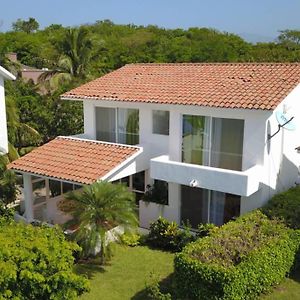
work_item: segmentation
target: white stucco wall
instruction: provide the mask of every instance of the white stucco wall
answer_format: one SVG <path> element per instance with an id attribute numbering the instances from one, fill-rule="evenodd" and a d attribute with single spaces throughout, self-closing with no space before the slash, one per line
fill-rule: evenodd
<path id="1" fill-rule="evenodd" d="M 5 100 L 4 83 L 4 79 L 0 74 L 0 153 L 6 153 L 8 152 L 8 148 L 7 129 L 6 111 Z"/>
<path id="2" fill-rule="evenodd" d="M 109 107 L 132 108 L 139 109 L 140 127 L 140 144 L 143 148 L 144 154 L 130 166 L 131 172 L 150 168 L 150 159 L 163 155 L 167 155 L 170 161 L 181 162 L 182 142 L 182 115 L 185 114 L 238 119 L 244 119 L 244 133 L 243 154 L 242 173 L 250 169 L 256 171 L 251 173 L 251 184 L 256 186 L 251 191 L 241 192 L 241 214 L 261 206 L 274 194 L 280 191 L 288 189 L 294 183 L 297 176 L 300 155 L 293 149 L 300 145 L 300 86 L 287 96 L 277 109 L 281 109 L 284 104 L 290 109 L 289 113 L 295 116 L 296 130 L 292 132 L 283 130 L 268 143 L 267 138 L 267 133 L 274 133 L 277 129 L 278 124 L 275 115 L 275 111 L 271 111 L 240 109 L 229 109 L 173 105 L 151 104 L 133 102 L 133 103 L 117 101 L 102 101 L 92 100 L 84 101 L 84 135 L 94 139 L 96 135 L 95 106 Z M 171 220 L 180 222 L 180 184 L 174 180 L 169 183 L 169 205 L 164 208 L 163 215 Z M 152 110 L 168 110 L 170 114 L 170 136 L 152 134 Z M 140 208 L 144 226 L 150 222 L 154 211 L 158 214 L 157 208 L 150 205 L 146 207 L 143 203 Z M 212 186 L 216 185 L 216 177 L 212 176 L 206 180 L 211 180 Z M 187 176 L 183 174 L 174 174 L 177 177 Z M 220 186 L 226 186 L 225 182 L 220 182 Z M 119 177 L 127 172 L 123 170 Z M 143 213 L 148 209 L 149 215 Z M 157 178 L 164 179 L 156 174 Z M 220 188 L 216 190 L 226 191 Z M 233 192 L 234 188 L 228 191 Z"/>
<path id="3" fill-rule="evenodd" d="M 8 146 L 7 127 L 6 110 L 5 99 L 4 80 L 16 80 L 15 76 L 2 67 L 0 65 L 0 156 L 2 152 L 3 153 L 7 153 L 8 151 Z"/>

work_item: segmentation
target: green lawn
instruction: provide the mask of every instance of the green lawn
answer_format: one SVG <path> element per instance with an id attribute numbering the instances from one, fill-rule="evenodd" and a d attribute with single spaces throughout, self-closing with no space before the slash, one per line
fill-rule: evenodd
<path id="1" fill-rule="evenodd" d="M 146 282 L 151 282 L 151 272 L 158 276 L 160 280 L 167 278 L 173 271 L 173 261 L 174 255 L 169 253 L 156 250 L 152 250 L 146 247 L 135 247 L 133 248 L 117 245 L 115 253 L 110 265 L 104 267 L 104 268 L 94 265 L 83 264 L 75 266 L 78 273 L 85 274 L 89 277 L 91 285 L 91 292 L 80 297 L 80 300 L 108 300 L 145 299 L 144 291 Z"/>
<path id="2" fill-rule="evenodd" d="M 283 283 L 282 283 L 277 287 L 275 287 L 273 292 L 265 296 L 261 296 L 261 300 L 296 300 L 300 299 L 300 270 L 299 270 L 293 274 L 290 278 L 285 279 Z"/>
<path id="3" fill-rule="evenodd" d="M 81 264 L 76 266 L 77 273 L 85 274 L 89 277 L 91 285 L 91 289 L 90 293 L 83 295 L 79 300 L 115 300 L 124 300 L 128 299 L 139 300 L 145 300 L 145 284 L 151 282 L 151 272 L 162 282 L 172 274 L 173 270 L 173 261 L 174 255 L 170 253 L 157 250 L 153 250 L 146 247 L 135 247 L 133 248 L 117 245 L 115 253 L 110 265 L 103 267 L 92 264 Z M 261 300 L 300 300 L 300 270 L 290 277 L 292 278 L 285 279 L 283 283 L 276 287 L 272 293 L 260 297 Z"/>

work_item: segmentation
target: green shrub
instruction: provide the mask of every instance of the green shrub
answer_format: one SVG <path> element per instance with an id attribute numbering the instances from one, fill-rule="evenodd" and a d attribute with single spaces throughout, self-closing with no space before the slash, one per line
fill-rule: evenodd
<path id="1" fill-rule="evenodd" d="M 298 186 L 276 195 L 262 208 L 262 212 L 271 218 L 279 218 L 283 220 L 288 227 L 295 229 L 300 229 L 300 187 Z"/>
<path id="2" fill-rule="evenodd" d="M 147 241 L 151 246 L 166 250 L 177 251 L 181 251 L 185 245 L 189 243 L 194 240 L 194 236 L 192 235 L 188 226 L 184 226 L 184 230 L 181 230 L 175 222 L 171 222 L 161 217 L 159 217 L 156 221 L 150 224 L 150 228 L 148 237 Z"/>
<path id="3" fill-rule="evenodd" d="M 164 181 L 159 180 L 155 180 L 152 186 L 151 185 L 147 185 L 147 189 L 142 200 L 146 202 L 152 202 L 164 205 L 168 205 L 168 183 Z"/>
<path id="4" fill-rule="evenodd" d="M 150 279 L 151 283 L 147 283 L 146 286 L 146 299 L 149 300 L 171 300 L 172 298 L 170 293 L 163 293 L 160 288 L 159 279 L 155 274 L 151 273 L 150 275 Z"/>
<path id="5" fill-rule="evenodd" d="M 9 223 L 13 222 L 14 216 L 14 210 L 11 208 L 9 208 L 6 206 L 0 201 L 0 224 L 2 224 L 3 222 L 4 225 Z"/>
<path id="6" fill-rule="evenodd" d="M 128 232 L 126 232 L 120 237 L 122 244 L 123 244 L 127 246 L 133 247 L 137 246 L 141 244 L 141 235 L 137 233 Z"/>
<path id="7" fill-rule="evenodd" d="M 260 293 L 268 291 L 272 285 L 278 284 L 290 271 L 294 263 L 295 257 L 300 245 L 300 232 L 289 229 L 276 220 L 270 220 L 258 210 L 228 223 L 224 225 L 210 235 L 186 246 L 182 253 L 177 254 L 175 258 L 175 280 L 178 297 L 186 299 L 232 299 L 255 299 Z"/>
<path id="8" fill-rule="evenodd" d="M 218 227 L 212 223 L 208 223 L 204 224 L 199 224 L 197 230 L 197 234 L 195 235 L 199 238 L 202 238 L 209 235 L 213 232 L 218 229 Z"/>
<path id="9" fill-rule="evenodd" d="M 167 293 L 165 294 L 160 291 L 159 283 L 157 282 L 152 284 L 146 287 L 147 299 L 152 300 L 170 300 L 172 299 L 170 293 Z"/>
<path id="10" fill-rule="evenodd" d="M 13 223 L 6 225 L 2 224 L 0 227 L 0 299 L 20 299 L 24 300 L 41 299 L 55 299 L 59 300 L 70 299 L 77 299 L 77 296 L 88 290 L 88 282 L 84 277 L 76 275 L 73 271 L 73 262 L 72 251 L 79 250 L 79 246 L 66 241 L 63 234 L 59 228 L 37 227 L 19 223 Z"/>

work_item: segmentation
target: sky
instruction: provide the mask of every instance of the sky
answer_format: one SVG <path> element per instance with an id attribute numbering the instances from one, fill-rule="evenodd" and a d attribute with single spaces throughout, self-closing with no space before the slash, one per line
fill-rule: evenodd
<path id="1" fill-rule="evenodd" d="M 61 24 L 65 26 L 69 26 L 92 23 L 98 20 L 109 19 L 117 24 L 156 25 L 166 28 L 208 27 L 233 33 L 241 34 L 247 38 L 266 39 L 272 40 L 278 36 L 278 31 L 286 29 L 300 29 L 300 0 L 184 0 L 86 0 L 18 0 L 12 1 L 0 0 L 0 31 L 6 31 L 11 29 L 11 25 L 17 18 L 26 19 L 32 17 L 36 18 L 42 28 L 52 24 Z"/>

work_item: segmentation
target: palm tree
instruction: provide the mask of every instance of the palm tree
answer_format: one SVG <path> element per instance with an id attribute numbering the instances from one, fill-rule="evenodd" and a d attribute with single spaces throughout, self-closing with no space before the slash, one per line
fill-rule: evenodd
<path id="1" fill-rule="evenodd" d="M 76 225 L 77 229 L 75 232 L 75 240 L 82 245 L 85 256 L 94 252 L 96 247 L 100 244 L 100 263 L 104 264 L 110 251 L 109 241 L 106 240 L 107 232 L 111 229 L 119 225 L 127 229 L 136 227 L 138 223 L 135 211 L 135 207 L 134 194 L 128 191 L 128 188 L 122 184 L 114 184 L 105 181 L 101 181 L 91 185 L 83 187 L 80 191 L 71 192 L 64 197 L 73 203 L 62 211 L 72 214 L 73 218 L 67 225 Z"/>
<path id="2" fill-rule="evenodd" d="M 12 96 L 6 96 L 6 106 L 7 122 L 9 145 L 9 150 L 8 157 L 10 161 L 12 161 L 18 158 L 20 153 L 24 154 L 30 151 L 38 145 L 41 141 L 41 137 L 38 131 L 29 125 L 20 121 L 19 114 L 16 104 Z"/>
<path id="3" fill-rule="evenodd" d="M 88 35 L 88 31 L 83 27 L 78 28 L 71 28 L 67 30 L 64 38 L 61 44 L 60 50 L 62 54 L 53 70 L 47 71 L 40 75 L 39 80 L 40 84 L 41 83 L 49 82 L 50 88 L 55 89 L 58 85 L 62 83 L 69 82 L 74 78 L 84 78 L 86 74 L 86 68 L 91 58 L 92 42 Z"/>

